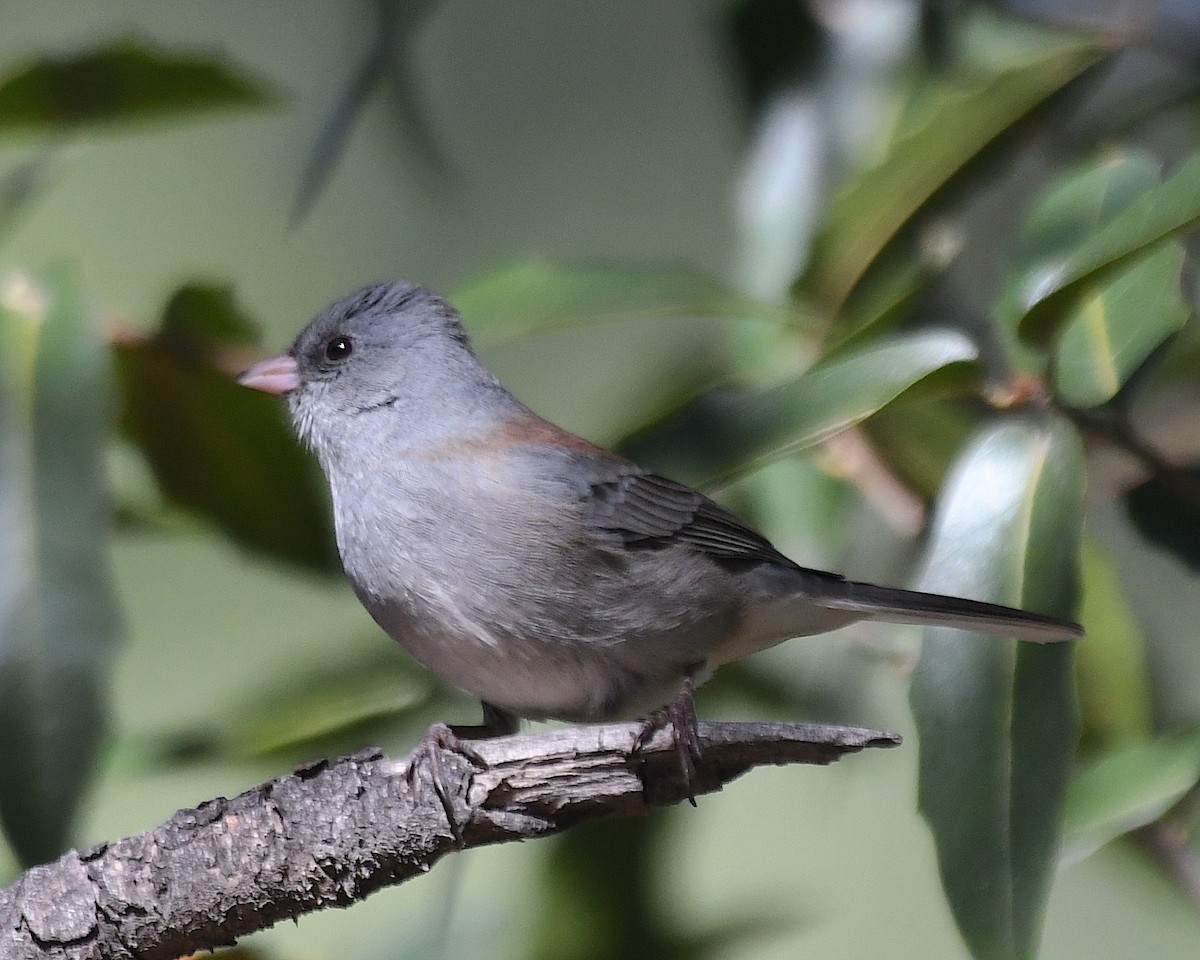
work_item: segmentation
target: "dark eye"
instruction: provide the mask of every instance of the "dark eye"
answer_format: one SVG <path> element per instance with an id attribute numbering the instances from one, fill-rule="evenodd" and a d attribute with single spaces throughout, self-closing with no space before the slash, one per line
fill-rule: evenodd
<path id="1" fill-rule="evenodd" d="M 353 343 L 348 337 L 342 336 L 337 336 L 328 341 L 325 346 L 325 355 L 328 360 L 333 361 L 340 361 L 345 359 L 351 355 L 353 351 Z"/>

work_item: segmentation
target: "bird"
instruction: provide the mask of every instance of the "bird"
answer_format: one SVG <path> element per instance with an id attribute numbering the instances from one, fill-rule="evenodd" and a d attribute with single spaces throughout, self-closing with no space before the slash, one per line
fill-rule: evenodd
<path id="1" fill-rule="evenodd" d="M 825 633 L 864 620 L 951 627 L 1037 643 L 1077 639 L 1083 630 L 1069 620 L 974 600 L 861 582 L 795 563 L 737 515 L 701 493 L 562 429 L 530 410 L 477 358 L 458 312 L 443 298 L 415 282 L 392 281 L 366 286 L 336 301 L 307 325 L 284 354 L 254 364 L 239 377 L 241 385 L 284 397 L 297 435 L 315 455 L 328 481 L 338 548 L 346 575 L 358 599 L 381 628 L 427 670 L 481 701 L 488 733 L 515 733 L 522 719 L 587 722 L 637 718 L 664 709 L 695 722 L 691 691 L 721 666 L 796 637 Z"/>

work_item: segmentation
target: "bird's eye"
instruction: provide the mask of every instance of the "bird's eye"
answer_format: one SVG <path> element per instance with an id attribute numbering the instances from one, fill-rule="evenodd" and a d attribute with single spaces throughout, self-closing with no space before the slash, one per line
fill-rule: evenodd
<path id="1" fill-rule="evenodd" d="M 353 343 L 348 337 L 342 336 L 338 336 L 333 338 L 326 343 L 324 352 L 327 359 L 331 361 L 340 361 L 345 359 L 350 356 L 353 351 Z"/>

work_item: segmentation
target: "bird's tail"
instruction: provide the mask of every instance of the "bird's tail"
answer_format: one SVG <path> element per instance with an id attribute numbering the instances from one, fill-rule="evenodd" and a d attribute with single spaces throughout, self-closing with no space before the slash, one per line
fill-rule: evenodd
<path id="1" fill-rule="evenodd" d="M 838 591 L 814 599 L 824 608 L 855 614 L 858 618 L 930 626 L 943 626 L 975 631 L 1040 643 L 1046 643 L 1077 639 L 1083 636 L 1083 630 L 1078 624 L 1068 620 L 990 603 L 936 594 L 848 581 L 843 581 Z"/>

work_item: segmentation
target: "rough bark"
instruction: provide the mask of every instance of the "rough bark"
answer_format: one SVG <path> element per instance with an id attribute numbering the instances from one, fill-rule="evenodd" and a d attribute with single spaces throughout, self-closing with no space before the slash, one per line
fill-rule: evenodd
<path id="1" fill-rule="evenodd" d="M 348 905 L 381 888 L 427 872 L 440 857 L 466 847 L 539 837 L 592 817 L 639 814 L 689 797 L 669 726 L 635 750 L 641 724 L 605 724 L 470 742 L 466 753 L 429 738 L 409 757 L 396 762 L 371 749 L 333 762 L 317 762 L 230 799 L 218 798 L 179 812 L 155 830 L 79 852 L 71 851 L 54 863 L 33 868 L 0 893 L 0 960 L 163 960 L 232 943 L 239 937 L 316 909 Z M 757 765 L 798 763 L 827 764 L 852 751 L 899 744 L 896 735 L 866 729 L 792 724 L 700 723 L 701 754 L 691 789 L 696 795 L 713 791 Z M 442 797 L 433 786 L 439 775 Z"/>

